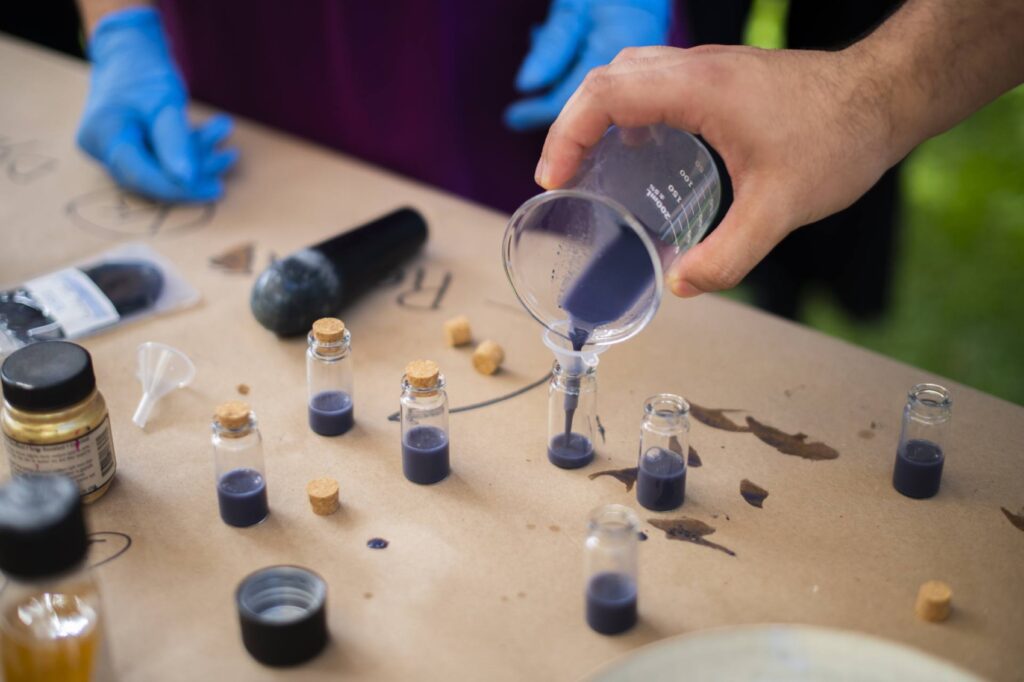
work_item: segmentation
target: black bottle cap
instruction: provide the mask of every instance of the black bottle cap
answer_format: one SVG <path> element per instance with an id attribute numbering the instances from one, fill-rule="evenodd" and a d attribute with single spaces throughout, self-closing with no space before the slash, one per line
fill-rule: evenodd
<path id="1" fill-rule="evenodd" d="M 96 385 L 92 362 L 89 353 L 82 347 L 66 341 L 45 341 L 28 345 L 14 352 L 3 363 L 0 373 L 4 399 L 15 408 L 30 411 L 49 411 L 58 410 L 81 401 L 91 394 Z"/>
<path id="2" fill-rule="evenodd" d="M 305 662 L 317 655 L 327 643 L 326 604 L 326 583 L 319 576 L 303 567 L 282 565 L 260 569 L 243 579 L 236 592 L 236 603 L 240 620 L 242 641 L 249 653 L 259 662 L 272 666 L 288 666 Z"/>
<path id="3" fill-rule="evenodd" d="M 0 571 L 11 577 L 29 579 L 55 575 L 73 568 L 85 558 L 88 547 L 87 533 L 77 484 L 70 478 L 60 475 L 33 475 L 18 476 L 0 487 Z"/>

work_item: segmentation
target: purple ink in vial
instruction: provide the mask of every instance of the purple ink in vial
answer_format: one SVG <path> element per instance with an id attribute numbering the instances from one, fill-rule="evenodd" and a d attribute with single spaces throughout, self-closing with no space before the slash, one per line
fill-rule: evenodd
<path id="1" fill-rule="evenodd" d="M 311 430 L 322 436 L 338 436 L 350 430 L 354 424 L 353 401 L 353 381 L 351 335 L 342 321 L 336 318 L 321 318 L 314 323 L 308 335 L 307 366 L 308 401 L 308 420 Z"/>
<path id="2" fill-rule="evenodd" d="M 689 405 L 681 396 L 664 393 L 645 399 L 641 424 L 640 451 L 637 473 L 637 500 L 643 507 L 655 511 L 669 511 L 682 505 L 685 498 L 686 472 L 686 453 L 688 449 Z"/>
<path id="3" fill-rule="evenodd" d="M 584 595 L 585 617 L 587 624 L 596 632 L 608 635 L 621 633 L 633 627 L 637 621 L 637 567 L 639 536 L 639 523 L 635 514 L 628 507 L 613 504 L 601 507 L 592 512 L 588 525 L 588 535 L 584 545 L 586 581 Z"/>
<path id="4" fill-rule="evenodd" d="M 243 527 L 258 524 L 268 516 L 269 510 L 261 435 L 258 428 L 256 417 L 247 404 L 240 401 L 231 401 L 216 407 L 212 427 L 212 436 L 218 504 L 222 520 L 228 525 Z"/>
<path id="5" fill-rule="evenodd" d="M 444 377 L 440 372 L 437 363 L 427 360 L 418 360 L 408 364 L 402 380 L 401 409 L 401 425 L 403 473 L 410 482 L 424 485 L 436 483 L 447 477 L 450 471 L 450 452 L 448 422 L 448 404 Z"/>
<path id="6" fill-rule="evenodd" d="M 576 469 L 590 464 L 594 457 L 594 441 L 596 426 L 596 357 L 590 362 L 578 362 L 575 367 L 564 366 L 558 361 L 554 362 L 549 388 L 548 446 L 547 451 L 549 462 L 563 469 Z"/>
<path id="7" fill-rule="evenodd" d="M 921 499 L 933 497 L 939 491 L 947 449 L 946 445 L 951 424 L 951 410 L 952 402 L 948 390 L 936 384 L 918 384 L 910 391 L 903 415 L 901 434 L 894 465 L 892 482 L 895 489 L 907 497 Z"/>

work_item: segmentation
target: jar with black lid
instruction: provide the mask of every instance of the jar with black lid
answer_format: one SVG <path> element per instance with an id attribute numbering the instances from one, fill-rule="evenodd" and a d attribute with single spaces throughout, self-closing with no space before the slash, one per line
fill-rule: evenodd
<path id="1" fill-rule="evenodd" d="M 46 341 L 28 345 L 12 353 L 3 363 L 0 372 L 4 401 L 0 418 L 5 448 L 12 475 L 44 473 L 60 473 L 76 480 L 83 502 L 94 502 L 109 489 L 116 471 L 116 460 L 106 404 L 96 385 L 91 357 L 83 347 L 65 341 Z"/>

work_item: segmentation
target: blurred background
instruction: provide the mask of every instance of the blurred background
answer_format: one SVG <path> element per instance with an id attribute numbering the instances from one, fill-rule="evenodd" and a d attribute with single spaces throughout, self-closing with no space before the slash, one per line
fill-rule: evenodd
<path id="1" fill-rule="evenodd" d="M 836 284 L 815 283 L 813 276 L 783 310 L 764 299 L 765 280 L 744 284 L 728 296 L 764 306 L 842 339 L 961 382 L 1019 404 L 1024 404 L 1024 133 L 1024 86 L 998 99 L 949 132 L 926 143 L 912 153 L 894 177 L 895 210 L 890 242 L 881 250 L 889 254 L 875 265 L 887 274 L 886 283 L 866 311 L 836 298 Z M 0 4 L 0 29 L 77 56 L 83 56 L 78 14 L 71 0 L 50 0 L 46 2 L 11 2 Z M 788 0 L 753 0 L 742 40 L 751 45 L 768 48 L 787 47 Z"/>

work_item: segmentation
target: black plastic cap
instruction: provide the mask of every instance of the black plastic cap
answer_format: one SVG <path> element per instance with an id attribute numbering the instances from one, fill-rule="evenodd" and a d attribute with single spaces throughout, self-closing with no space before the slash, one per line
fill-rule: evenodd
<path id="1" fill-rule="evenodd" d="M 282 565 L 264 568 L 249 575 L 241 582 L 236 592 L 236 604 L 240 620 L 242 641 L 246 649 L 257 661 L 270 666 L 288 666 L 300 664 L 316 656 L 327 644 L 326 601 L 326 584 L 318 575 L 302 567 Z"/>
<path id="2" fill-rule="evenodd" d="M 27 475 L 17 477 L 0 487 L 0 571 L 9 576 L 22 579 L 39 578 L 59 574 L 74 567 L 84 560 L 88 547 L 87 533 L 77 484 L 70 478 L 60 475 Z"/>
<path id="3" fill-rule="evenodd" d="M 61 409 L 81 401 L 91 394 L 96 385 L 91 357 L 85 349 L 76 344 L 64 341 L 45 341 L 28 345 L 12 353 L 0 368 L 0 378 L 4 399 L 15 408 L 28 411 L 51 411 Z"/>

